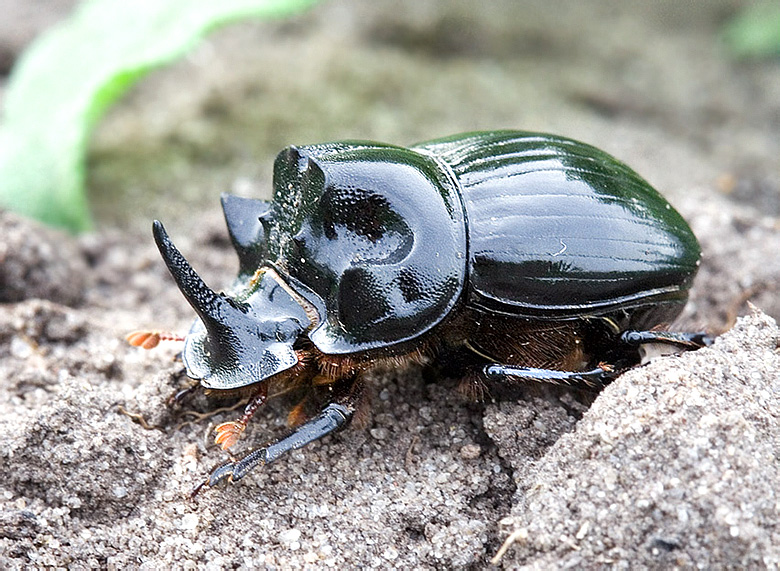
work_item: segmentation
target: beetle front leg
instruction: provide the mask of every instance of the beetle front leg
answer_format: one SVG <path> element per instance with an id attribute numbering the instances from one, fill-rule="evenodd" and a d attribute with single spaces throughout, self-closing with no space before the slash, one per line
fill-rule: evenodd
<path id="1" fill-rule="evenodd" d="M 287 436 L 267 446 L 250 452 L 238 460 L 226 463 L 214 469 L 205 481 L 200 484 L 193 490 L 191 497 L 195 497 L 203 487 L 212 487 L 225 480 L 234 482 L 242 478 L 253 468 L 271 463 L 287 452 L 300 448 L 310 443 L 345 427 L 352 419 L 362 394 L 362 381 L 357 380 L 346 394 L 330 403 L 316 416 L 298 427 Z"/>

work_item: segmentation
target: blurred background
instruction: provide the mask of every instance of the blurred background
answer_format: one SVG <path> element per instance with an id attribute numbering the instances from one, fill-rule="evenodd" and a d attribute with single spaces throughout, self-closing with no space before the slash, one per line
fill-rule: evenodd
<path id="1" fill-rule="evenodd" d="M 0 464 L 4 466 L 0 505 L 0 557 L 14 557 L 6 567 L 134 567 L 289 568 L 357 561 L 378 568 L 485 568 L 512 526 L 531 521 L 528 559 L 505 560 L 506 566 L 554 567 L 537 546 L 566 552 L 575 565 L 630 562 L 639 567 L 754 567 L 777 562 L 777 481 L 776 332 L 762 317 L 746 322 L 707 356 L 698 353 L 609 391 L 583 425 L 576 424 L 591 396 L 571 394 L 556 403 L 530 397 L 477 408 L 415 368 L 377 378 L 371 430 L 355 430 L 295 453 L 236 486 L 201 495 L 201 506 L 183 498 L 218 459 L 207 423 L 231 420 L 233 412 L 191 423 L 165 405 L 180 380 L 173 344 L 146 354 L 123 343 L 125 333 L 141 328 L 186 332 L 194 314 L 171 280 L 150 235 L 151 218 L 160 218 L 200 275 L 215 289 L 229 284 L 237 268 L 219 208 L 219 192 L 270 198 L 273 159 L 284 146 L 348 138 L 373 139 L 403 145 L 469 130 L 505 128 L 552 132 L 594 144 L 626 162 L 663 193 L 690 223 L 703 248 L 702 264 L 679 328 L 721 333 L 754 304 L 780 319 L 780 59 L 778 49 L 746 51 L 734 43 L 734 21 L 757 6 L 778 9 L 778 2 L 723 0 L 535 0 L 329 0 L 281 21 L 246 21 L 218 29 L 176 62 L 147 74 L 107 110 L 88 139 L 87 184 L 96 223 L 93 230 L 74 238 L 0 211 L 0 395 Z M 32 40 L 73 13 L 74 0 L 0 0 L 0 101 L 27 103 L 26 121 L 66 151 L 80 192 L 81 141 L 40 110 L 39 98 L 69 109 L 90 55 L 108 52 L 142 5 L 156 9 L 164 0 L 112 2 L 126 10 L 124 20 L 108 13 L 108 43 L 86 42 L 80 27 L 70 48 L 90 47 L 82 57 L 60 48 L 50 53 L 44 81 L 19 97 L 8 74 Z M 285 414 L 272 407 L 254 417 L 246 445 L 283 430 Z M 43 202 L 62 212 L 52 193 L 64 185 L 47 171 L 31 169 L 43 181 Z M 241 0 L 178 0 L 177 6 L 224 6 Z M 120 403 L 135 418 L 167 431 L 144 430 L 116 411 Z M 46 154 L 35 137 L 25 150 L 36 159 Z M 49 77 L 73 80 L 60 90 L 48 88 Z M 169 35 L 142 33 L 140 45 Z"/>
<path id="2" fill-rule="evenodd" d="M 88 158 L 88 187 L 98 224 L 148 232 L 148 219 L 158 217 L 187 224 L 202 212 L 218 209 L 218 193 L 225 190 L 247 195 L 270 197 L 272 159 L 284 146 L 348 138 L 374 139 L 403 145 L 467 130 L 509 128 L 553 132 L 596 144 L 629 164 L 678 205 L 691 193 L 720 193 L 740 202 L 754 202 L 764 213 L 780 213 L 780 57 L 738 58 L 724 39 L 729 22 L 751 3 L 734 0 L 710 0 L 706 2 L 593 0 L 589 2 L 426 0 L 332 0 L 283 21 L 238 23 L 218 30 L 176 64 L 152 72 L 111 108 L 94 133 Z M 75 3 L 71 0 L 0 0 L 0 101 L 14 60 L 32 38 L 67 15 Z"/>

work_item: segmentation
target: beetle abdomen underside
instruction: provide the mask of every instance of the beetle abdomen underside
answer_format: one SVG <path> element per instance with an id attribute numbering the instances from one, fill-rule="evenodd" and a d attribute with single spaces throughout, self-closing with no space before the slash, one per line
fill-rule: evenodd
<path id="1" fill-rule="evenodd" d="M 580 314 L 584 310 L 602 313 L 623 306 L 641 305 L 663 299 L 678 299 L 683 303 L 697 268 L 700 251 L 696 239 L 683 219 L 659 193 L 627 166 L 594 147 L 562 137 L 522 132 L 502 131 L 467 135 L 423 143 L 420 148 L 436 155 L 450 166 L 460 182 L 469 228 L 471 302 L 517 313 Z"/>

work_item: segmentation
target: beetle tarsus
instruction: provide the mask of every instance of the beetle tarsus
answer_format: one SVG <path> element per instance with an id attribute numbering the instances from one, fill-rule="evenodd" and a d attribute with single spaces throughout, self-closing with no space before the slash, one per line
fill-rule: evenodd
<path id="1" fill-rule="evenodd" d="M 209 476 L 200 483 L 193 489 L 189 496 L 191 500 L 197 496 L 203 488 L 210 488 L 216 485 L 225 479 L 229 479 L 232 481 L 234 462 L 228 462 L 213 469 Z"/>

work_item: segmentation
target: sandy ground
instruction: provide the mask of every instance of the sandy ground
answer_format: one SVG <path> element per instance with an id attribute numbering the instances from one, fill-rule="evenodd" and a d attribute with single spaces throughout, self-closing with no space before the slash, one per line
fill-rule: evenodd
<path id="1" fill-rule="evenodd" d="M 4 213 L 0 219 L 0 428 L 5 436 L 0 446 L 0 568 L 96 568 L 485 568 L 509 535 L 515 540 L 498 564 L 509 567 L 779 567 L 780 563 L 780 365 L 777 285 L 780 280 L 780 67 L 777 62 L 734 63 L 723 54 L 717 31 L 736 5 L 726 1 L 687 8 L 675 2 L 588 3 L 588 7 L 542 8 L 543 3 L 496 3 L 478 13 L 467 2 L 361 3 L 343 0 L 325 5 L 291 23 L 240 26 L 219 33 L 179 65 L 149 77 L 102 123 L 90 157 L 91 188 L 100 222 L 97 232 L 73 239 Z M 230 403 L 196 399 L 188 409 L 170 409 L 165 401 L 180 383 L 173 345 L 147 353 L 124 345 L 124 333 L 142 326 L 185 331 L 193 315 L 167 275 L 149 236 L 149 218 L 163 216 L 176 242 L 210 284 L 227 285 L 236 269 L 217 206 L 220 189 L 267 196 L 273 154 L 285 145 L 356 136 L 405 143 L 473 128 L 514 127 L 558 132 L 602 146 L 633 166 L 668 196 L 698 234 L 705 255 L 681 328 L 727 329 L 736 314 L 748 314 L 710 348 L 658 361 L 625 374 L 594 399 L 575 393 L 537 391 L 501 402 L 470 404 L 421 369 L 378 371 L 372 378 L 372 413 L 366 428 L 342 432 L 288 456 L 232 486 L 206 491 L 193 503 L 186 494 L 223 455 L 211 444 L 211 428 L 236 413 L 202 414 Z M 284 403 L 272 403 L 249 427 L 245 447 L 284 432 Z"/>

